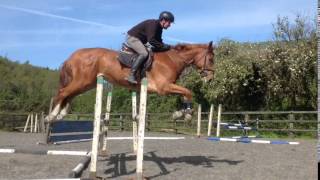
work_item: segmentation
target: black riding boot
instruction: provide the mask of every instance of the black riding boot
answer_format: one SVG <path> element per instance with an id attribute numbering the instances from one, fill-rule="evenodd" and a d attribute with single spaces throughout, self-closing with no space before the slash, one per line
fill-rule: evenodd
<path id="1" fill-rule="evenodd" d="M 138 70 L 145 60 L 146 59 L 145 56 L 141 55 L 139 55 L 134 62 L 131 68 L 131 71 L 127 79 L 128 82 L 132 84 L 136 84 L 138 83 L 135 76 L 136 76 Z"/>

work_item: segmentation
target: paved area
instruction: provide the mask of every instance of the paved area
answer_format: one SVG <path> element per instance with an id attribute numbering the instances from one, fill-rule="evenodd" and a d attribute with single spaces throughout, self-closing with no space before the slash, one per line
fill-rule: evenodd
<path id="1" fill-rule="evenodd" d="M 317 140 L 290 140 L 293 141 L 299 141 L 301 145 L 280 145 L 258 144 L 248 144 L 229 142 L 214 142 L 206 140 L 206 137 L 198 138 L 186 135 L 184 140 L 145 140 L 144 169 L 144 175 L 149 179 L 178 179 L 187 180 L 191 179 L 240 180 L 256 179 L 263 180 L 277 179 L 300 180 L 317 179 Z M 45 156 L 22 154 L 0 154 L 0 179 L 21 179 L 44 178 L 66 178 L 73 167 L 82 159 L 76 156 Z M 98 164 L 98 175 L 108 179 L 130 179 L 134 177 L 136 164 L 135 156 L 132 156 L 132 144 L 131 140 L 114 140 L 109 142 L 109 148 L 110 156 L 104 158 L 100 157 Z M 76 150 L 89 151 L 91 148 L 91 142 L 87 142 L 61 145 L 36 145 L 36 142 L 43 139 L 42 134 L 31 134 L 0 132 L 0 148 L 9 148 L 41 150 Z M 146 136 L 184 136 L 179 135 L 160 133 L 146 133 Z M 113 132 L 110 136 L 131 136 L 131 132 Z M 88 177 L 88 169 L 84 172 L 82 177 Z"/>

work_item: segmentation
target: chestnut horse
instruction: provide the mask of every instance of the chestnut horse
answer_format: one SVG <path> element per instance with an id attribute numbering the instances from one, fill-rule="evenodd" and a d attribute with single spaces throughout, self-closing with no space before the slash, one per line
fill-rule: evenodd
<path id="1" fill-rule="evenodd" d="M 118 52 L 113 50 L 101 48 L 87 48 L 75 51 L 68 60 L 64 62 L 60 72 L 60 86 L 57 94 L 54 98 L 54 107 L 50 114 L 45 118 L 49 122 L 53 120 L 60 119 L 67 114 L 68 109 L 70 105 L 70 101 L 76 96 L 95 87 L 98 74 L 102 74 L 106 79 L 110 83 L 128 88 L 128 89 L 139 90 L 140 84 L 134 85 L 130 84 L 124 79 L 128 76 L 130 69 L 124 66 L 117 60 Z M 183 70 L 189 65 L 194 65 L 200 70 L 202 77 L 206 80 L 213 79 L 214 71 L 213 67 L 214 63 L 213 57 L 214 57 L 212 41 L 208 44 L 179 44 L 174 47 L 170 51 L 154 53 L 154 58 L 151 69 L 146 74 L 148 81 L 148 92 L 156 93 L 160 95 L 175 94 L 181 94 L 186 102 L 191 102 L 192 98 L 191 92 L 187 88 L 174 84 Z"/>

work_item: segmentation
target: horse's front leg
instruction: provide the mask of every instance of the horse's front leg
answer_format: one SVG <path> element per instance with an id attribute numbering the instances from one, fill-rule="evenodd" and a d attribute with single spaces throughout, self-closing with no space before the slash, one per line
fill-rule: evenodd
<path id="1" fill-rule="evenodd" d="M 190 114 L 192 114 L 193 110 L 192 109 L 192 94 L 190 90 L 186 88 L 172 83 L 173 84 L 168 84 L 164 89 L 164 94 L 178 94 L 183 96 L 184 101 L 183 103 L 184 109 L 183 111 L 189 115 L 188 117 L 190 117 Z M 177 116 L 176 118 L 179 118 L 179 114 L 177 111 L 176 117 Z"/>

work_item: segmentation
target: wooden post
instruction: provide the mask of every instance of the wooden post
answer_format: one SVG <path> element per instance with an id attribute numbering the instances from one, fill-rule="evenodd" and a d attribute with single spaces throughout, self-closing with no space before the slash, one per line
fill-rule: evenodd
<path id="1" fill-rule="evenodd" d="M 219 137 L 220 135 L 220 128 L 221 114 L 221 110 L 222 108 L 220 103 L 218 107 L 218 112 L 217 123 L 216 136 Z"/>
<path id="2" fill-rule="evenodd" d="M 103 76 L 98 74 L 97 79 L 96 98 L 95 108 L 94 125 L 93 135 L 92 146 L 91 156 L 90 173 L 90 179 L 96 179 L 97 171 L 97 160 L 99 145 L 100 128 L 101 116 L 102 103 L 103 83 Z"/>
<path id="3" fill-rule="evenodd" d="M 39 128 L 37 127 L 39 126 L 38 123 L 38 115 L 36 112 L 35 117 L 34 128 L 34 132 L 37 133 Z"/>
<path id="4" fill-rule="evenodd" d="M 101 153 L 101 155 L 107 155 L 107 139 L 108 131 L 108 127 L 110 120 L 111 105 L 112 97 L 112 93 L 110 90 L 107 95 L 107 100 L 106 111 L 104 120 L 103 131 L 103 143 Z"/>
<path id="5" fill-rule="evenodd" d="M 49 110 L 48 114 L 50 114 L 53 108 L 54 99 L 53 96 L 50 100 Z"/>
<path id="6" fill-rule="evenodd" d="M 30 132 L 33 133 L 33 125 L 34 117 L 32 112 L 31 114 L 31 118 L 30 121 L 31 119 L 30 128 Z"/>
<path id="7" fill-rule="evenodd" d="M 245 114 L 245 119 L 244 117 L 245 125 L 248 125 L 248 121 L 249 123 L 250 118 L 249 114 Z M 244 134 L 244 136 L 248 136 L 248 130 L 243 130 Z"/>
<path id="8" fill-rule="evenodd" d="M 120 126 L 120 131 L 123 131 L 124 129 L 124 120 L 123 115 L 120 115 L 120 120 L 119 118 Z"/>
<path id="9" fill-rule="evenodd" d="M 133 130 L 132 129 L 133 139 L 133 151 L 135 155 L 137 152 L 138 141 L 137 134 L 137 117 L 136 119 L 137 115 L 137 101 L 136 92 L 132 92 L 132 124 L 133 122 L 132 126 Z"/>
<path id="10" fill-rule="evenodd" d="M 175 134 L 178 134 L 177 124 L 177 120 L 175 119 L 173 119 L 174 123 L 174 126 Z"/>
<path id="11" fill-rule="evenodd" d="M 45 132 L 45 124 L 44 120 L 45 122 L 45 117 L 44 112 L 41 112 L 40 125 L 40 127 L 39 128 L 41 133 Z"/>
<path id="12" fill-rule="evenodd" d="M 145 119 L 146 123 L 146 127 L 147 131 L 151 131 L 151 127 L 150 129 L 151 125 L 151 120 L 149 118 L 148 114 L 146 114 L 146 118 Z"/>
<path id="13" fill-rule="evenodd" d="M 141 82 L 140 97 L 139 115 L 138 140 L 137 158 L 136 163 L 136 174 L 137 180 L 143 180 L 143 159 L 144 147 L 144 143 L 145 123 L 146 112 L 147 94 L 147 86 L 148 82 L 146 78 L 143 78 Z"/>
<path id="14" fill-rule="evenodd" d="M 295 119 L 294 114 L 292 113 L 289 114 L 289 119 L 290 121 L 294 121 Z M 289 129 L 292 130 L 294 127 L 293 122 L 290 122 L 289 125 Z M 293 131 L 290 131 L 289 132 L 289 137 L 292 138 L 294 137 L 294 135 Z"/>
<path id="15" fill-rule="evenodd" d="M 198 107 L 198 111 L 197 126 L 197 136 L 200 137 L 201 133 L 201 104 L 199 104 Z"/>
<path id="16" fill-rule="evenodd" d="M 206 135 L 211 136 L 212 121 L 213 117 L 213 104 L 211 104 L 210 109 L 209 115 L 208 130 L 208 134 Z"/>
<path id="17" fill-rule="evenodd" d="M 24 132 L 27 132 L 27 127 L 28 127 L 31 115 L 32 114 L 28 114 L 27 120 L 24 128 Z"/>

